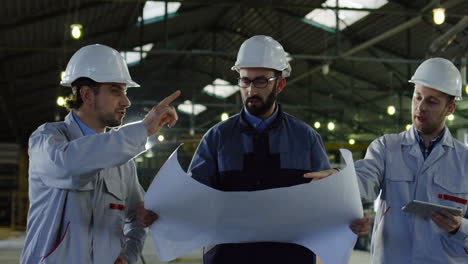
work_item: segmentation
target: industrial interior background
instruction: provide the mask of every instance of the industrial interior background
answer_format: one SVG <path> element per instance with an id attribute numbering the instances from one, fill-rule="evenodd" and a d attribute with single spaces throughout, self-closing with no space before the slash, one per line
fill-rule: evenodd
<path id="1" fill-rule="evenodd" d="M 468 53 L 468 1 L 464 0 L 256 0 L 182 0 L 176 1 L 109 0 L 3 0 L 0 14 L 0 142 L 0 240 L 14 236 L 20 236 L 25 229 L 28 206 L 28 164 L 27 147 L 29 135 L 41 124 L 63 119 L 68 110 L 57 104 L 57 98 L 70 94 L 69 88 L 58 86 L 61 76 L 71 55 L 82 46 L 97 43 L 108 45 L 122 52 L 129 64 L 132 77 L 142 87 L 129 89 L 128 95 L 132 103 L 124 122 L 142 119 L 148 110 L 165 96 L 178 89 L 183 93 L 176 103 L 180 118 L 175 128 L 161 130 L 164 138 L 153 138 L 155 145 L 149 152 L 137 158 L 140 181 L 145 189 L 167 157 L 180 143 L 184 143 L 179 162 L 186 168 L 201 136 L 212 126 L 221 120 L 221 114 L 233 115 L 241 109 L 241 100 L 236 83 L 237 74 L 229 69 L 234 63 L 238 48 L 245 39 L 257 34 L 270 35 L 281 43 L 290 56 L 292 74 L 278 99 L 286 111 L 313 126 L 322 136 L 331 162 L 339 164 L 338 149 L 342 147 L 352 150 L 356 159 L 363 157 L 367 145 L 382 134 L 404 131 L 410 122 L 412 86 L 408 81 L 419 63 L 430 57 L 440 56 L 452 60 L 462 72 L 465 90 Z M 467 143 L 468 101 L 463 100 L 458 103 L 456 114 L 446 122 L 452 133 Z M 439 25 L 434 20 L 434 11 L 437 7 L 445 9 L 445 21 Z M 82 35 L 73 37 L 71 31 Z"/>

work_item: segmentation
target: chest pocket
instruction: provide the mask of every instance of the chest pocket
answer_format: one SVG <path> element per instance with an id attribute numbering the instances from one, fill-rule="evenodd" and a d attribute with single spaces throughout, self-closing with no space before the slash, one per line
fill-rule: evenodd
<path id="1" fill-rule="evenodd" d="M 229 171 L 233 171 L 242 170 L 244 166 L 244 157 L 246 153 L 237 150 L 231 151 L 226 150 L 228 149 L 223 149 L 218 152 L 217 163 L 218 161 L 218 168 L 220 172 Z"/>
<path id="2" fill-rule="evenodd" d="M 116 199 L 121 201 L 126 199 L 126 196 L 123 189 L 123 183 L 119 181 L 121 180 L 119 179 L 109 179 L 112 177 L 106 177 L 104 180 L 107 192 L 113 196 Z"/>
<path id="3" fill-rule="evenodd" d="M 461 194 L 468 195 L 468 180 L 463 178 L 464 174 L 459 171 L 448 169 L 443 167 L 439 167 L 435 172 L 434 183 L 440 187 L 453 194 Z"/>
<path id="4" fill-rule="evenodd" d="M 123 183 L 118 175 L 111 175 L 113 176 L 108 176 L 104 178 L 105 190 L 105 204 L 104 204 L 106 215 L 110 216 L 110 223 L 119 226 L 123 224 L 124 217 L 126 209 L 126 205 L 125 201 L 127 197 L 124 187 Z"/>
<path id="5" fill-rule="evenodd" d="M 402 156 L 397 153 L 398 157 L 393 157 L 391 154 L 387 157 L 385 167 L 386 168 L 385 175 L 385 180 L 392 182 L 414 182 L 414 176 L 413 172 L 403 161 L 403 160 Z"/>
<path id="6" fill-rule="evenodd" d="M 315 155 L 309 150 L 311 149 L 304 147 L 306 146 L 302 146 L 295 149 L 290 148 L 280 151 L 280 156 L 281 168 L 286 169 L 292 169 L 305 170 L 310 171 L 315 170 L 318 168 L 313 168 L 311 163 L 312 159 L 312 155 Z"/>
<path id="7" fill-rule="evenodd" d="M 468 205 L 465 203 L 468 199 L 468 181 L 465 179 L 463 179 L 465 174 L 459 171 L 442 167 L 439 167 L 435 172 L 434 178 L 433 201 L 434 202 L 442 205 L 454 207 L 461 207 L 463 210 L 463 214 L 466 215 L 467 213 Z M 447 199 L 440 199 L 444 197 Z"/>
<path id="8" fill-rule="evenodd" d="M 413 199 L 413 195 L 415 186 L 415 176 L 413 172 L 403 161 L 402 156 L 394 157 L 390 156 L 386 158 L 385 171 L 385 177 L 381 195 L 382 199 L 386 200 L 389 205 L 393 207 L 400 207 L 406 204 Z"/>

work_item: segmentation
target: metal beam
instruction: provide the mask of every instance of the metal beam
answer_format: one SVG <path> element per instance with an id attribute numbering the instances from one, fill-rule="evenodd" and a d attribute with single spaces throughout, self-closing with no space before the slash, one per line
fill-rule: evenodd
<path id="1" fill-rule="evenodd" d="M 7 22 L 0 24 L 0 32 L 23 26 L 28 25 L 45 20 L 51 19 L 55 17 L 62 16 L 70 12 L 70 8 L 74 8 L 76 7 L 63 6 L 59 6 L 59 8 L 52 11 L 51 12 L 52 8 L 45 8 L 40 11 L 44 12 L 35 15 L 23 17 L 16 17 L 15 16 L 16 20 L 12 22 Z M 96 6 L 108 4 L 104 2 L 98 1 L 89 1 L 82 4 L 78 7 L 77 11 L 81 11 L 84 9 L 88 9 L 95 8 Z M 68 5 L 72 1 L 66 1 L 64 2 Z"/>
<path id="2" fill-rule="evenodd" d="M 344 57 L 352 55 L 366 49 L 371 46 L 379 42 L 395 35 L 407 29 L 412 27 L 422 21 L 422 16 L 418 16 L 389 30 L 359 45 L 348 50 L 341 55 Z"/>
<path id="3" fill-rule="evenodd" d="M 379 42 L 395 35 L 413 26 L 422 21 L 422 17 L 418 16 L 408 21 L 373 38 L 359 45 L 358 45 L 343 53 L 339 56 L 343 58 L 349 57 L 348 58 L 352 55 L 356 53 L 364 50 Z M 313 73 L 317 72 L 323 65 L 319 65 L 291 80 L 289 83 L 294 83 L 304 78 Z"/>
<path id="4" fill-rule="evenodd" d="M 432 42 L 429 48 L 429 52 L 433 53 L 447 45 L 447 43 L 450 43 L 450 39 L 454 37 L 460 32 L 464 30 L 464 29 L 468 27 L 468 16 L 464 16 L 458 23 L 453 26 L 447 31 Z"/>
<path id="5" fill-rule="evenodd" d="M 240 6 L 254 8 L 272 8 L 289 10 L 293 9 L 311 11 L 315 9 L 328 10 L 341 10 L 363 12 L 368 12 L 376 14 L 405 15 L 420 15 L 421 13 L 415 10 L 410 10 L 410 11 L 398 9 L 367 8 L 362 8 L 325 6 L 321 6 L 317 4 L 295 4 L 291 3 L 285 4 L 280 4 L 281 1 L 275 2 L 268 0 L 258 0 L 254 1 L 244 0 L 237 1 L 215 0 L 200 1 L 200 0 L 195 1 L 189 0 L 169 0 L 166 2 L 178 2 L 185 6 L 205 6 L 210 5 L 232 7 Z M 139 2 L 142 0 L 103 0 L 103 1 L 123 3 L 132 3 Z M 448 16 L 455 17 L 463 17 L 463 14 L 451 13 Z"/>

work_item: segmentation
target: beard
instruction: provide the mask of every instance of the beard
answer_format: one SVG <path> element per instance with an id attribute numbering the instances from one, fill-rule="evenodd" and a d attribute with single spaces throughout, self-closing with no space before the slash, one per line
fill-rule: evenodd
<path id="1" fill-rule="evenodd" d="M 116 127 L 121 125 L 122 123 L 122 119 L 118 119 L 113 116 L 113 115 L 109 113 L 110 114 L 102 115 L 100 118 L 101 122 L 107 127 Z"/>
<path id="2" fill-rule="evenodd" d="M 417 112 L 415 112 L 414 108 L 412 111 L 412 117 L 413 125 L 416 129 L 420 135 L 435 135 L 441 131 L 444 128 L 445 124 L 445 120 L 447 112 L 445 111 L 436 112 L 430 113 L 423 113 L 422 115 L 424 119 L 422 123 L 416 116 L 417 115 L 421 115 L 421 113 Z"/>
<path id="3" fill-rule="evenodd" d="M 276 92 L 276 86 L 267 97 L 264 101 L 261 97 L 260 97 L 256 95 L 246 98 L 244 104 L 249 113 L 255 116 L 260 117 L 262 116 L 269 111 L 274 104 L 276 100 L 277 97 Z M 260 101 L 260 104 L 256 105 L 257 104 L 249 105 L 248 103 L 249 99 L 255 99 Z"/>
<path id="4" fill-rule="evenodd" d="M 439 117 L 435 120 L 430 122 L 425 122 L 424 124 L 418 123 L 420 122 L 413 121 L 413 124 L 418 132 L 422 135 L 431 135 L 431 134 L 439 132 L 439 130 L 443 129 L 444 125 L 445 116 L 441 116 L 443 117 Z"/>
<path id="5" fill-rule="evenodd" d="M 123 116 L 122 117 L 122 118 L 117 117 L 117 115 L 116 113 L 108 112 L 103 112 L 102 108 L 99 107 L 99 105 L 95 104 L 95 108 L 98 113 L 99 113 L 97 119 L 98 117 L 99 122 L 106 127 L 117 127 L 121 125 L 122 124 Z"/>

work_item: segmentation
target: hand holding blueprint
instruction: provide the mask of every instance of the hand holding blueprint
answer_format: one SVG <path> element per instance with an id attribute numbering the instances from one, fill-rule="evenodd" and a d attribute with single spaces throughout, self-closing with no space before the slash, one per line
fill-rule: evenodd
<path id="1" fill-rule="evenodd" d="M 202 184 L 191 178 L 180 166 L 177 160 L 177 150 L 175 150 L 160 170 L 150 186 L 145 196 L 145 208 L 158 213 L 159 219 L 149 228 L 158 254 L 162 261 L 168 261 L 198 248 L 224 243 L 260 242 L 261 241 L 295 243 L 308 248 L 318 255 L 324 264 L 347 263 L 357 237 L 348 227 L 353 220 L 364 217 L 351 153 L 347 150 L 340 150 L 347 166 L 342 171 L 319 181 L 288 187 L 250 192 L 222 192 Z"/>

